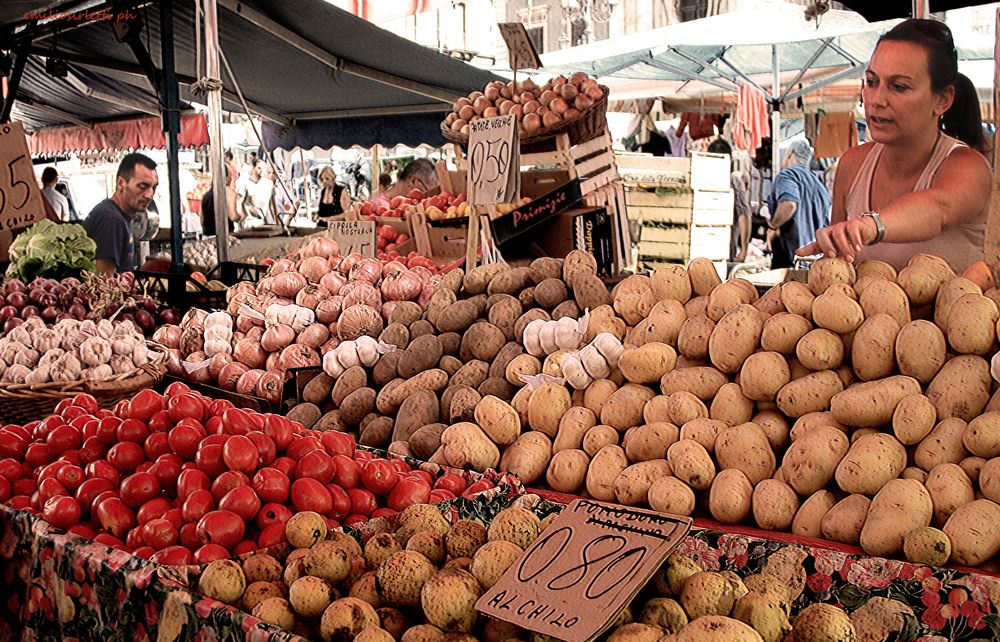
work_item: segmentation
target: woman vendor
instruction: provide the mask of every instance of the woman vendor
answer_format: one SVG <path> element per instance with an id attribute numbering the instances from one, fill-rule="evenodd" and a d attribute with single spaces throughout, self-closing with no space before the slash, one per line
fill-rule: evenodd
<path id="1" fill-rule="evenodd" d="M 818 231 L 816 241 L 796 251 L 801 257 L 817 254 L 854 260 L 882 260 L 901 270 L 913 255 L 921 252 L 942 256 L 958 274 L 975 261 L 983 259 L 984 234 L 991 186 L 990 167 L 981 153 L 983 136 L 977 95 L 968 91 L 957 70 L 957 55 L 950 30 L 942 22 L 914 18 L 901 23 L 881 37 L 867 69 L 862 94 L 871 143 L 852 148 L 840 160 L 834 186 L 831 225 Z"/>

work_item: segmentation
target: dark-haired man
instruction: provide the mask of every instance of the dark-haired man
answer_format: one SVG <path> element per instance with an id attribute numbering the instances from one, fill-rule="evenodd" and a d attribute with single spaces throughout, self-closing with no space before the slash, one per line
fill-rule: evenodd
<path id="1" fill-rule="evenodd" d="M 148 210 L 158 184 L 156 162 L 141 153 L 130 153 L 123 158 L 116 173 L 116 191 L 110 198 L 106 199 L 93 208 L 84 223 L 84 228 L 96 244 L 96 264 L 99 271 L 108 275 L 135 269 L 134 244 L 130 221 L 134 213 Z"/>
<path id="2" fill-rule="evenodd" d="M 54 167 L 50 166 L 44 169 L 41 176 L 43 188 L 42 192 L 51 205 L 59 220 L 64 222 L 70 220 L 70 210 L 68 200 L 65 196 L 56 190 L 56 185 L 58 177 L 58 172 Z"/>
<path id="3" fill-rule="evenodd" d="M 434 163 L 427 159 L 420 158 L 412 161 L 400 172 L 398 180 L 390 187 L 381 192 L 370 201 L 376 208 L 381 207 L 389 208 L 393 197 L 400 196 L 406 197 L 410 191 L 415 189 L 426 192 L 440 185 Z"/>

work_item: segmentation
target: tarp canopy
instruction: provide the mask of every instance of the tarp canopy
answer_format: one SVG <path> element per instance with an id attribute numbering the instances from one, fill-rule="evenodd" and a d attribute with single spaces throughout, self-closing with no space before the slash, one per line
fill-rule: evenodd
<path id="1" fill-rule="evenodd" d="M 276 126 L 268 134 L 278 144 L 289 135 L 296 145 L 349 147 L 357 143 L 391 145 L 445 142 L 435 128 L 410 126 L 416 114 L 434 113 L 439 122 L 454 100 L 498 77 L 395 35 L 322 0 L 285 0 L 281 2 L 219 0 L 219 43 L 252 112 Z M 149 84 L 129 47 L 116 41 L 106 20 L 97 20 L 60 33 L 54 43 L 52 34 L 32 42 L 30 52 L 39 57 L 54 55 L 68 61 L 71 74 L 87 85 L 109 93 L 119 88 L 125 97 L 150 104 Z M 32 111 L 32 104 L 19 104 L 16 116 L 36 126 L 71 123 L 124 115 L 129 107 L 82 99 L 78 92 L 75 105 L 63 103 Z M 192 0 L 175 0 L 175 61 L 183 100 L 205 100 L 192 94 L 190 84 L 196 80 L 195 11 Z M 146 27 L 141 37 L 158 69 L 161 65 L 158 2 L 137 9 Z M 38 103 L 53 94 L 40 88 L 50 80 L 63 84 L 61 91 L 72 92 L 66 79 L 31 80 L 46 75 L 42 63 L 28 65 L 23 83 L 28 100 Z M 223 72 L 225 109 L 241 111 L 232 77 Z M 349 118 L 339 126 L 320 127 L 315 121 Z M 322 132 L 322 140 L 312 141 L 302 132 Z M 23 32 L 14 35 L 13 49 L 23 41 Z M 60 117 L 52 107 L 69 116 Z"/>
<path id="2" fill-rule="evenodd" d="M 81 152 L 114 151 L 134 149 L 163 149 L 167 143 L 160 118 L 150 117 L 114 121 L 85 126 L 50 127 L 28 135 L 28 146 L 32 155 L 50 155 L 68 151 Z M 193 113 L 182 115 L 178 142 L 181 147 L 198 147 L 209 144 L 208 127 L 204 115 Z"/>

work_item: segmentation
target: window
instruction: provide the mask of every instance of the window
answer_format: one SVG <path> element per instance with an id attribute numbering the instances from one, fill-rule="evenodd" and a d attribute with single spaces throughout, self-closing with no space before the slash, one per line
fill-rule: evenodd
<path id="1" fill-rule="evenodd" d="M 694 20 L 706 17 L 708 12 L 708 0 L 679 0 L 679 10 L 682 21 L 687 21 Z"/>
<path id="2" fill-rule="evenodd" d="M 586 42 L 585 36 L 586 28 L 586 23 L 582 20 L 575 20 L 571 22 L 571 39 L 570 46 L 575 46 L 587 43 Z"/>
<path id="3" fill-rule="evenodd" d="M 546 36 L 547 30 L 546 26 L 548 19 L 549 9 L 547 5 L 537 6 L 531 6 L 530 4 L 528 8 L 519 10 L 517 13 L 518 20 L 523 23 L 526 29 L 528 36 L 535 48 L 537 53 L 541 54 L 551 49 L 546 46 Z"/>
<path id="4" fill-rule="evenodd" d="M 539 54 L 545 53 L 544 28 L 543 26 L 538 26 L 536 27 L 526 27 L 528 37 Z"/>

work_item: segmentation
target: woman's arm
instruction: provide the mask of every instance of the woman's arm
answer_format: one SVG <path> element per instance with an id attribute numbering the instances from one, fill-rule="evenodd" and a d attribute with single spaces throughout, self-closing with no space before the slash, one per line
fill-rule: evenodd
<path id="1" fill-rule="evenodd" d="M 340 201 L 341 209 L 346 212 L 350 207 L 350 198 L 346 187 L 341 190 Z"/>

